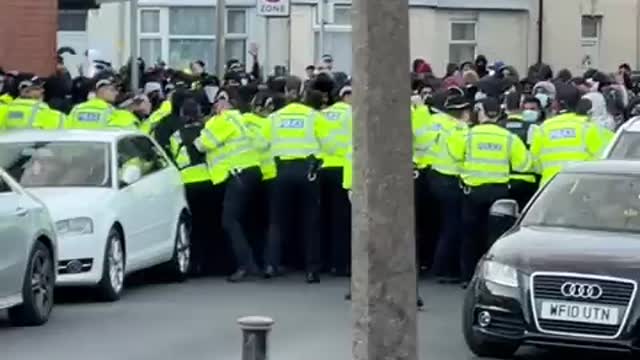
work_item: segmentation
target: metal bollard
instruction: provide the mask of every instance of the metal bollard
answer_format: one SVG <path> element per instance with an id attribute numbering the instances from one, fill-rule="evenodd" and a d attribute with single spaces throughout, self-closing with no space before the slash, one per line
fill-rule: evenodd
<path id="1" fill-rule="evenodd" d="M 268 317 L 260 316 L 248 316 L 237 319 L 237 321 L 243 332 L 242 355 L 242 360 L 268 360 L 268 335 L 274 323 L 274 320 Z"/>

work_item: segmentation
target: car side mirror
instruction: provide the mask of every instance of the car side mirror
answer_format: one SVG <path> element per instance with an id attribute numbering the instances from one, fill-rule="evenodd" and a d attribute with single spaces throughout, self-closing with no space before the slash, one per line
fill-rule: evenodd
<path id="1" fill-rule="evenodd" d="M 500 199 L 493 203 L 490 209 L 490 215 L 497 217 L 503 217 L 516 218 L 520 215 L 520 211 L 518 203 L 514 200 L 508 199 Z"/>
<path id="2" fill-rule="evenodd" d="M 121 182 L 125 185 L 130 185 L 138 181 L 142 178 L 142 172 L 139 166 L 133 165 L 125 165 L 122 171 L 120 178 Z"/>

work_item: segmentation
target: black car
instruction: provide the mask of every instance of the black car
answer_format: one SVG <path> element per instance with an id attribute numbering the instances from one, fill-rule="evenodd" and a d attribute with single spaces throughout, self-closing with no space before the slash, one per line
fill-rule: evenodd
<path id="1" fill-rule="evenodd" d="M 640 355 L 640 301 L 636 296 L 640 274 L 640 162 L 610 160 L 572 165 L 555 177 L 545 188 L 540 191 L 520 215 L 516 201 L 506 199 L 497 201 L 491 209 L 491 217 L 513 220 L 513 227 L 495 243 L 479 263 L 474 277 L 466 293 L 463 310 L 463 329 L 465 339 L 471 351 L 479 356 L 509 358 L 523 345 L 582 348 L 626 352 Z"/>

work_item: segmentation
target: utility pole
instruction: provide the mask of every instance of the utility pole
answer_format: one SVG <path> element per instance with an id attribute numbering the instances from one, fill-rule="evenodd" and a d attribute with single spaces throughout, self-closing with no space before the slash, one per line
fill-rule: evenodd
<path id="1" fill-rule="evenodd" d="M 216 52 L 217 76 L 222 80 L 224 76 L 225 69 L 226 55 L 225 45 L 226 25 L 226 0 L 217 0 L 217 19 L 216 42 Z"/>
<path id="2" fill-rule="evenodd" d="M 353 0 L 354 9 L 352 13 L 354 65 L 354 159 L 352 284 L 353 340 L 353 360 L 377 360 L 382 359 L 417 360 L 417 320 L 416 257 L 414 231 L 414 198 L 410 118 L 410 89 L 406 86 L 410 79 L 406 64 L 410 64 L 409 53 L 409 35 L 408 0 Z"/>
<path id="3" fill-rule="evenodd" d="M 136 92 L 139 88 L 139 71 L 137 63 L 137 60 L 139 56 L 138 31 L 138 0 L 129 0 L 130 10 L 130 59 L 131 57 L 130 70 L 131 77 L 130 81 L 131 91 Z"/>

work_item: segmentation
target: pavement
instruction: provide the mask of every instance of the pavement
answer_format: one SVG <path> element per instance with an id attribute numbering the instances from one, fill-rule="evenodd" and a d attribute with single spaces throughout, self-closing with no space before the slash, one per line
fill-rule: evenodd
<path id="1" fill-rule="evenodd" d="M 305 285 L 301 276 L 291 276 L 273 281 L 237 284 L 229 284 L 218 278 L 195 279 L 183 284 L 168 284 L 146 279 L 142 276 L 129 285 L 121 301 L 114 303 L 96 303 L 85 291 L 65 291 L 60 294 L 50 322 L 44 326 L 35 328 L 15 328 L 8 325 L 5 313 L 0 312 L 0 360 L 65 360 L 76 358 L 101 360 L 240 360 L 241 333 L 236 323 L 238 317 L 248 315 L 268 315 L 277 321 L 270 337 L 270 360 L 351 360 L 351 328 L 350 303 L 342 299 L 349 283 L 344 279 L 323 278 L 322 284 Z M 455 286 L 438 285 L 428 281 L 422 283 L 420 291 L 426 303 L 425 310 L 419 313 L 419 352 L 421 360 L 465 360 L 476 359 L 468 351 L 461 334 L 460 315 L 463 291 Z M 567 356 L 542 350 L 524 348 L 515 359 L 525 360 L 552 359 Z M 595 359 L 591 352 L 587 357 L 578 353 L 576 357 Z M 603 355 L 602 359 L 613 360 L 611 356 Z"/>

